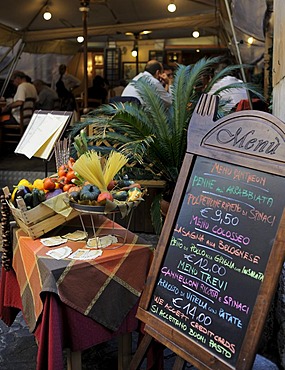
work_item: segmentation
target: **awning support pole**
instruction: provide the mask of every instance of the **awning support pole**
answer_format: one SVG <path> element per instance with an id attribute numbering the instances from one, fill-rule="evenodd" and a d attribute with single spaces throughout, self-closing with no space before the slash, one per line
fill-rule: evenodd
<path id="1" fill-rule="evenodd" d="M 83 64 L 84 70 L 83 91 L 83 108 L 87 108 L 88 106 L 88 68 L 87 70 L 88 62 L 88 42 L 87 21 L 87 17 L 89 10 L 89 0 L 84 1 L 80 0 L 81 5 L 79 9 L 82 13 L 83 29 L 84 44 L 83 45 Z"/>
<path id="2" fill-rule="evenodd" d="M 21 41 L 21 45 L 20 43 L 17 53 L 14 58 L 12 62 L 5 80 L 3 84 L 0 92 L 0 96 L 3 96 L 6 89 L 10 80 L 11 76 L 20 57 L 25 46 L 25 41 L 24 43 L 22 39 Z"/>
<path id="3" fill-rule="evenodd" d="M 239 46 L 239 44 L 237 40 L 235 31 L 232 19 L 232 17 L 230 9 L 228 2 L 228 0 L 224 0 L 225 5 L 226 7 L 229 20 L 232 32 L 234 42 L 237 54 L 239 65 L 240 63 L 240 68 L 242 76 L 243 81 L 246 82 L 246 78 L 244 70 L 241 56 Z M 250 109 L 252 110 L 252 103 L 250 95 L 248 90 L 246 90 Z"/>

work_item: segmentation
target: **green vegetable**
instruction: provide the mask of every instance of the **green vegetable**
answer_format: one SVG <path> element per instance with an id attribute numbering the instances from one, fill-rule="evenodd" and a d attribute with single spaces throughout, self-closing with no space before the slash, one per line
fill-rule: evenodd
<path id="1" fill-rule="evenodd" d="M 31 193 L 26 193 L 24 196 L 24 201 L 27 207 L 32 207 L 32 199 L 33 197 Z"/>
<path id="2" fill-rule="evenodd" d="M 80 198 L 80 191 L 73 191 L 69 193 L 69 197 L 74 201 L 77 202 Z"/>
<path id="3" fill-rule="evenodd" d="M 32 191 L 31 196 L 32 194 L 32 205 L 31 203 L 32 208 L 36 207 L 37 206 L 46 199 L 45 196 L 45 192 L 36 188 L 35 187 Z"/>
<path id="4" fill-rule="evenodd" d="M 93 201 L 97 200 L 98 196 L 100 193 L 100 191 L 98 187 L 94 185 L 86 185 L 81 189 L 80 194 L 80 200 L 85 201 Z"/>
<path id="5" fill-rule="evenodd" d="M 117 191 L 119 192 L 112 193 L 114 199 L 121 201 L 125 201 L 126 200 L 128 196 L 128 192 L 126 191 Z"/>
<path id="6" fill-rule="evenodd" d="M 41 203 L 42 202 L 46 200 L 46 194 L 43 190 L 39 190 L 38 192 L 38 196 Z"/>

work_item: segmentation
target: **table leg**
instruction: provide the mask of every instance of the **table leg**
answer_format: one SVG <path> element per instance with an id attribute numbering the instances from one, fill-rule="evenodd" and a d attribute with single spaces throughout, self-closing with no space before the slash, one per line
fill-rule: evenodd
<path id="1" fill-rule="evenodd" d="M 125 333 L 127 334 L 123 334 L 118 337 L 118 370 L 124 370 L 128 369 L 132 356 L 132 333 Z"/>
<path id="2" fill-rule="evenodd" d="M 186 362 L 185 360 L 178 356 L 177 355 L 173 368 L 173 370 L 183 370 L 185 366 Z"/>
<path id="3" fill-rule="evenodd" d="M 82 369 L 81 358 L 81 351 L 73 352 L 68 349 L 67 352 L 67 370 L 80 370 Z"/>

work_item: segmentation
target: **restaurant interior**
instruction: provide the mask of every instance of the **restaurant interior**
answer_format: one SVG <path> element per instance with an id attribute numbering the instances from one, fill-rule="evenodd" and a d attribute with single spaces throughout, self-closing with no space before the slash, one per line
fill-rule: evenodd
<path id="1" fill-rule="evenodd" d="M 259 1 L 253 5 L 246 1 L 201 0 L 197 1 L 181 0 L 172 1 L 160 0 L 153 2 L 147 0 L 143 3 L 132 0 L 125 0 L 119 3 L 113 0 L 70 1 L 67 8 L 64 0 L 54 1 L 38 1 L 26 7 L 26 4 L 10 2 L 1 13 L 0 24 L 1 30 L 0 41 L 2 58 L 0 77 L 5 78 L 17 64 L 17 69 L 24 70 L 33 79 L 39 78 L 50 84 L 60 62 L 68 64 L 69 72 L 83 81 L 77 93 L 83 93 L 92 83 L 92 79 L 98 74 L 108 79 L 111 87 L 118 84 L 120 79 L 130 80 L 136 73 L 141 71 L 148 60 L 155 59 L 173 66 L 179 63 L 187 65 L 195 62 L 205 56 L 230 55 L 234 63 L 253 65 L 257 74 L 262 70 L 267 71 L 263 66 L 266 41 L 271 37 L 269 26 L 264 30 L 264 21 L 267 22 L 270 15 L 270 9 L 267 1 Z M 48 10 L 48 20 L 42 18 Z M 19 10 L 13 13 L 15 7 Z"/>

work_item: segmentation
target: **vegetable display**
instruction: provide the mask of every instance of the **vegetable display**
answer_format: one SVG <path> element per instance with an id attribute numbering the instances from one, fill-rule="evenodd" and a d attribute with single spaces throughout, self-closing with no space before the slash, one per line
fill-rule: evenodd
<path id="1" fill-rule="evenodd" d="M 88 151 L 80 156 L 78 160 L 73 164 L 73 168 L 78 177 L 84 180 L 85 182 L 83 187 L 74 192 L 73 189 L 69 194 L 71 202 L 88 205 L 97 206 L 105 205 L 107 201 L 115 203 L 119 205 L 123 203 L 139 201 L 143 199 L 146 189 L 142 190 L 140 184 L 126 178 L 122 179 L 117 179 L 114 177 L 118 177 L 118 173 L 127 162 L 127 158 L 119 152 L 111 151 L 108 157 L 101 157 L 96 151 Z"/>
<path id="2" fill-rule="evenodd" d="M 117 205 L 144 200 L 143 196 L 147 193 L 147 189 L 142 189 L 140 184 L 124 176 L 124 178 L 119 178 L 118 173 L 127 162 L 127 158 L 118 152 L 112 151 L 107 158 L 102 158 L 97 152 L 91 151 L 81 155 L 77 161 L 72 158 L 69 159 L 67 163 L 59 167 L 56 174 L 42 179 L 36 179 L 32 182 L 26 179 L 22 179 L 14 188 L 12 193 L 11 200 L 16 208 L 17 206 L 17 200 L 22 197 L 28 210 L 37 206 L 44 201 L 57 196 L 63 192 L 67 192 L 71 202 L 85 205 L 100 206 L 105 206 L 107 202 L 111 202 Z"/>
<path id="3" fill-rule="evenodd" d="M 20 197 L 23 199 L 28 210 L 34 208 L 46 200 L 57 196 L 63 192 L 71 191 L 71 189 L 77 190 L 78 188 L 76 182 L 78 179 L 72 167 L 74 162 L 75 162 L 73 158 L 70 158 L 68 162 L 64 165 L 60 167 L 55 175 L 41 179 L 36 179 L 32 182 L 26 179 L 21 179 L 12 191 L 11 200 L 15 207 L 17 207 L 17 201 Z"/>

